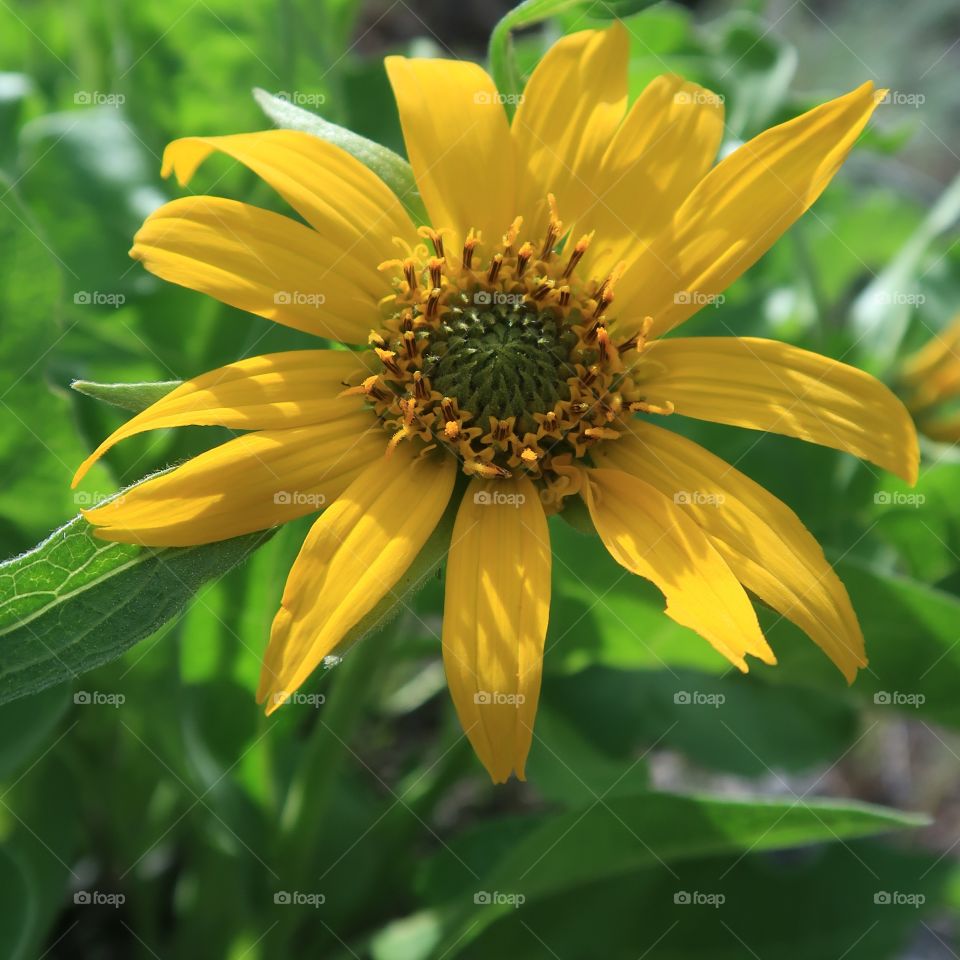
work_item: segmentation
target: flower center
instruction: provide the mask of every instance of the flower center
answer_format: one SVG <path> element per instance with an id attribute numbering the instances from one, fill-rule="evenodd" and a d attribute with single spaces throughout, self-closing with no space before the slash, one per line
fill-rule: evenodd
<path id="1" fill-rule="evenodd" d="M 576 272 L 593 236 L 584 236 L 561 255 L 557 250 L 564 233 L 551 195 L 552 218 L 540 243 L 518 242 L 522 221 L 518 216 L 486 262 L 476 253 L 483 239 L 471 229 L 457 258 L 445 252 L 442 234 L 424 226 L 419 233 L 432 244 L 405 250 L 406 256 L 384 262 L 379 268 L 394 272 L 394 293 L 383 302 L 388 314 L 379 332 L 372 332 L 369 339 L 379 370 L 345 393 L 362 393 L 391 437 L 387 452 L 402 442 L 415 442 L 425 451 L 443 445 L 461 460 L 465 473 L 489 479 L 526 475 L 538 485 L 544 504 L 554 511 L 580 487 L 579 461 L 587 461 L 594 445 L 617 439 L 616 419 L 624 412 L 646 408 L 625 362 L 627 353 L 644 350 L 644 334 L 616 346 L 606 326 L 620 267 L 605 277 L 581 280 Z"/>

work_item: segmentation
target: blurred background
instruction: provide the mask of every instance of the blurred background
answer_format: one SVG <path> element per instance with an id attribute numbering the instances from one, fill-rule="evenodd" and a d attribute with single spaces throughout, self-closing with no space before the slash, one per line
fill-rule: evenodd
<path id="1" fill-rule="evenodd" d="M 259 958 L 294 951 L 330 958 L 757 958 L 761 960 L 958 957 L 960 926 L 960 460 L 956 446 L 924 440 L 921 479 L 915 490 L 852 458 L 792 440 L 712 425 L 671 422 L 784 499 L 818 537 L 848 586 L 865 631 L 871 663 L 852 689 L 792 625 L 760 612 L 781 666 L 734 675 L 708 645 L 663 617 L 661 596 L 614 565 L 597 542 L 554 519 L 554 591 L 542 703 L 526 782 L 493 788 L 456 725 L 439 658 L 442 570 L 404 613 L 311 681 L 308 698 L 265 720 L 253 699 L 260 660 L 286 573 L 310 519 L 282 529 L 246 563 L 204 587 L 181 617 L 107 666 L 0 708 L 0 956 L 7 958 Z M 308 345 L 306 338 L 150 277 L 126 257 L 133 233 L 152 208 L 184 192 L 159 177 L 163 145 L 180 135 L 246 132 L 271 126 L 250 93 L 257 86 L 402 152 L 402 139 L 381 60 L 388 53 L 484 59 L 490 30 L 511 5 L 489 0 L 138 0 L 0 0 L 0 556 L 22 553 L 96 497 L 211 445 L 217 431 L 197 428 L 134 438 L 113 451 L 74 497 L 68 483 L 82 457 L 129 414 L 69 390 L 72 379 L 129 382 L 183 379 L 242 356 Z M 960 308 L 960 109 L 960 10 L 948 0 L 659 4 L 633 15 L 618 2 L 631 36 L 631 95 L 660 72 L 677 71 L 726 97 L 728 147 L 871 78 L 892 94 L 825 196 L 717 306 L 701 311 L 684 333 L 773 336 L 845 360 L 898 385 L 904 359 L 939 335 Z M 574 3 L 515 37 L 523 74 L 561 33 L 610 22 L 607 3 Z M 283 209 L 269 190 L 240 166 L 215 156 L 189 187 Z"/>

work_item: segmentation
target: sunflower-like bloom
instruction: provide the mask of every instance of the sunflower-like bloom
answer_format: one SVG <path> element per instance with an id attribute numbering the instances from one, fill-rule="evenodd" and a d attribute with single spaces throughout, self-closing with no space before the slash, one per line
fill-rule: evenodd
<path id="1" fill-rule="evenodd" d="M 901 381 L 905 389 L 907 406 L 916 418 L 919 430 L 934 441 L 946 443 L 960 443 L 960 410 L 957 403 L 960 399 L 960 315 L 941 332 L 936 335 L 906 361 L 901 371 Z"/>
<path id="2" fill-rule="evenodd" d="M 661 425 L 670 414 L 784 434 L 850 452 L 914 481 L 919 460 L 915 432 L 903 405 L 879 381 L 845 364 L 770 339 L 665 337 L 751 266 L 820 195 L 867 123 L 879 96 L 870 83 L 763 133 L 714 165 L 723 130 L 722 98 L 676 76 L 660 76 L 627 108 L 627 34 L 617 27 L 568 35 L 551 48 L 532 74 L 511 125 L 490 77 L 475 63 L 390 57 L 386 61 L 412 169 L 430 221 L 417 227 L 385 183 L 345 151 L 304 133 L 281 131 L 175 141 L 166 150 L 163 169 L 185 183 L 215 150 L 247 166 L 270 184 L 305 222 L 227 199 L 202 196 L 174 200 L 151 214 L 135 238 L 132 255 L 158 276 L 276 322 L 360 349 L 316 349 L 248 358 L 190 380 L 116 431 L 81 468 L 78 477 L 115 442 L 140 432 L 189 424 L 212 424 L 248 431 L 86 513 L 101 538 L 148 545 L 194 545 L 267 528 L 328 505 L 316 520 L 289 575 L 266 654 L 258 697 L 271 711 L 296 690 L 360 619 L 392 592 L 449 507 L 456 510 L 446 572 L 442 650 L 449 686 L 463 729 L 495 782 L 524 774 L 539 692 L 551 587 L 551 552 L 547 518 L 580 500 L 614 559 L 663 591 L 668 616 L 697 632 L 742 671 L 748 654 L 774 664 L 746 589 L 804 630 L 851 680 L 865 661 L 863 638 L 846 592 L 813 538 L 790 509 L 724 461 Z"/>

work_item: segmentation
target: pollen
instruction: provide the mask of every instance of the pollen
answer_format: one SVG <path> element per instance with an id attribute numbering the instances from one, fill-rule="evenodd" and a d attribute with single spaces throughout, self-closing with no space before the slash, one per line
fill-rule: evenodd
<path id="1" fill-rule="evenodd" d="M 619 344 L 609 328 L 620 267 L 601 277 L 582 277 L 582 263 L 595 235 L 566 238 L 554 197 L 547 197 L 551 214 L 544 236 L 524 238 L 522 217 L 507 224 L 498 244 L 489 250 L 480 232 L 470 229 L 456 255 L 444 246 L 444 231 L 422 226 L 418 234 L 424 241 L 401 259 L 386 260 L 379 268 L 393 274 L 393 294 L 383 302 L 386 315 L 382 331 L 370 333 L 373 375 L 347 392 L 363 394 L 389 436 L 388 450 L 409 441 L 425 450 L 445 446 L 460 460 L 464 473 L 489 480 L 524 475 L 536 483 L 547 510 L 561 510 L 564 498 L 578 492 L 577 466 L 590 466 L 591 451 L 599 444 L 615 441 L 620 434 L 612 424 L 623 410 L 669 414 L 671 405 L 646 403 L 630 370 L 644 349 L 649 322 L 629 340 Z"/>

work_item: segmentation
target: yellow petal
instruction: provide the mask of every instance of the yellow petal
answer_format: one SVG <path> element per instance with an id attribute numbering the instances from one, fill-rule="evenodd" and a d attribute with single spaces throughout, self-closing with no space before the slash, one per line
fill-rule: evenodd
<path id="1" fill-rule="evenodd" d="M 393 237 L 399 237 L 409 243 L 416 243 L 416 231 L 399 201 L 381 179 L 359 161 L 340 148 L 307 133 L 287 130 L 270 131 L 217 137 L 187 137 L 170 143 L 164 153 L 162 175 L 175 173 L 180 184 L 187 184 L 201 163 L 216 150 L 244 164 L 276 190 L 306 221 L 330 241 L 372 267 L 391 255 Z"/>
<path id="2" fill-rule="evenodd" d="M 533 72 L 525 88 L 511 127 L 517 162 L 517 212 L 525 216 L 523 235 L 537 240 L 545 232 L 549 215 L 546 197 L 549 192 L 556 194 L 561 218 L 570 227 L 594 200 L 600 161 L 625 113 L 627 98 L 628 36 L 619 22 L 607 30 L 579 32 L 565 36 L 548 50 Z"/>
<path id="3" fill-rule="evenodd" d="M 368 467 L 319 518 L 308 535 L 287 580 L 281 607 L 274 620 L 258 693 L 258 702 L 266 700 L 268 714 L 281 705 L 301 684 L 350 629 L 387 595 L 411 564 L 435 528 L 449 501 L 457 470 L 455 459 L 445 455 L 418 459 L 408 446 L 402 446 L 388 459 L 382 459 Z"/>
<path id="4" fill-rule="evenodd" d="M 407 153 L 421 194 L 434 227 L 452 231 L 445 237 L 446 251 L 452 262 L 459 263 L 462 241 L 469 227 L 481 230 L 486 254 L 493 252 L 515 216 L 513 156 L 506 113 L 492 80 L 480 66 L 464 61 L 412 59 L 392 55 L 384 61 L 398 107 Z"/>
<path id="5" fill-rule="evenodd" d="M 187 546 L 217 541 L 279 524 L 329 505 L 371 461 L 382 462 L 386 436 L 369 412 L 361 411 L 326 423 L 290 429 L 262 431 L 246 434 L 193 458 L 171 472 L 153 477 L 125 492 L 122 496 L 84 514 L 97 528 L 96 534 L 103 539 L 153 546 Z"/>
<path id="6" fill-rule="evenodd" d="M 596 529 L 611 555 L 626 569 L 653 582 L 667 599 L 666 615 L 695 631 L 742 671 L 748 670 L 744 655 L 751 654 L 770 664 L 777 662 L 761 633 L 751 602 L 726 562 L 695 522 L 650 483 L 615 469 L 590 469 L 583 493 Z"/>
<path id="7" fill-rule="evenodd" d="M 597 231 L 580 271 L 585 275 L 605 277 L 621 260 L 627 260 L 667 225 L 713 162 L 723 137 L 724 112 L 722 99 L 710 91 L 674 75 L 662 75 L 650 82 L 635 102 L 604 153 L 599 169 L 591 179 L 596 195 L 582 221 L 582 229 Z"/>
<path id="8" fill-rule="evenodd" d="M 960 359 L 960 317 L 953 320 L 945 329 L 937 333 L 919 350 L 908 359 L 903 366 L 902 377 L 905 383 L 916 388 L 922 388 L 925 380 L 935 373 L 944 363 L 957 363 Z"/>
<path id="9" fill-rule="evenodd" d="M 379 319 L 378 301 L 390 291 L 388 282 L 377 272 L 377 263 L 358 260 L 352 250 L 343 248 L 314 230 L 287 217 L 235 201 L 213 197 L 188 197 L 169 202 L 150 215 L 136 235 L 130 256 L 142 261 L 146 268 L 163 279 L 206 294 L 235 307 L 315 335 L 351 343 L 364 343 L 371 328 Z"/>
<path id="10" fill-rule="evenodd" d="M 458 511 L 448 560 L 442 640 L 444 663 L 451 694 L 463 729 L 494 782 L 505 782 L 513 770 L 522 781 L 531 742 L 541 679 L 543 650 L 549 612 L 551 555 L 547 522 L 537 491 L 528 479 L 471 481 Z"/>
<path id="11" fill-rule="evenodd" d="M 358 398 L 337 398 L 346 380 L 356 381 L 369 373 L 358 353 L 332 350 L 305 350 L 259 356 L 235 362 L 184 382 L 169 394 L 134 417 L 109 436 L 84 462 L 75 474 L 72 485 L 76 486 L 94 463 L 119 441 L 143 432 L 186 425 L 212 425 L 245 430 L 260 430 L 302 426 L 351 414 L 358 409 Z"/>
<path id="12" fill-rule="evenodd" d="M 653 335 L 660 335 L 685 320 L 747 270 L 816 199 L 833 177 L 866 124 L 879 98 L 871 82 L 759 135 L 728 156 L 700 181 L 666 228 L 632 262 L 618 286 L 618 333 L 630 337 L 646 316 L 654 317 Z"/>
<path id="13" fill-rule="evenodd" d="M 788 435 L 851 453 L 879 465 L 912 483 L 916 482 L 919 454 L 915 428 L 903 404 L 885 385 L 867 373 L 832 359 L 780 342 L 756 338 L 719 337 L 713 338 L 675 338 L 650 343 L 634 370 L 646 399 L 655 403 L 672 402 L 677 413 L 705 420 Z"/>
<path id="14" fill-rule="evenodd" d="M 679 506 L 701 529 L 741 583 L 756 596 L 809 635 L 852 683 L 858 669 L 867 665 L 862 634 L 844 586 L 826 560 L 819 545 L 788 506 L 727 463 L 690 440 L 645 422 L 635 420 L 623 425 L 625 431 L 617 441 L 595 449 L 594 462 L 641 478 Z"/>

